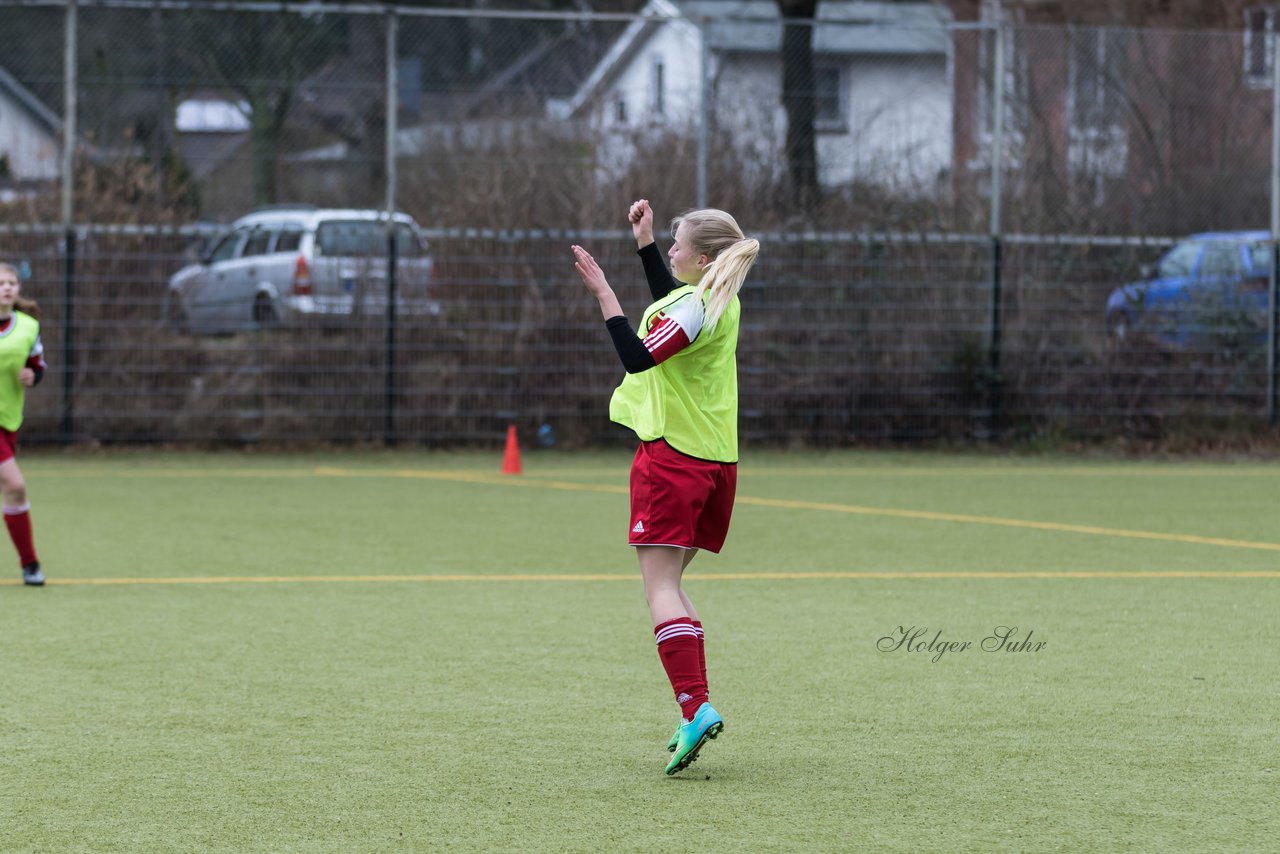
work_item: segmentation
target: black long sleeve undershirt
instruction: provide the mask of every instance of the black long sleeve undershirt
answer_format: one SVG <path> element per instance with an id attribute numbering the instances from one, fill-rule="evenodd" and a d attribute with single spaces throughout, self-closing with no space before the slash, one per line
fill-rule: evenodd
<path id="1" fill-rule="evenodd" d="M 606 325 L 616 350 L 627 373 L 640 373 L 656 366 L 656 361 L 632 328 L 625 316 L 619 315 L 606 320 Z"/>
<path id="2" fill-rule="evenodd" d="M 34 377 L 32 387 L 38 386 L 42 379 L 44 374 L 44 370 L 39 368 L 33 368 Z"/>
<path id="3" fill-rule="evenodd" d="M 637 253 L 640 257 L 649 287 L 654 301 L 661 299 L 675 289 L 682 286 L 670 273 L 655 242 L 638 249 Z"/>
<path id="4" fill-rule="evenodd" d="M 606 326 L 625 370 L 629 373 L 640 373 L 656 366 L 656 361 L 624 316 L 620 315 L 606 319 Z M 638 249 L 637 253 L 641 259 L 647 282 L 654 300 L 658 301 L 682 285 L 670 273 L 655 242 Z"/>

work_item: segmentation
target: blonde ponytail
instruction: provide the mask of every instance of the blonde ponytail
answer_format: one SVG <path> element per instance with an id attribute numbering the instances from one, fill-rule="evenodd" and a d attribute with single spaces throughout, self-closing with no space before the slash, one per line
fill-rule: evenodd
<path id="1" fill-rule="evenodd" d="M 706 255 L 709 260 L 697 285 L 695 296 L 701 300 L 705 298 L 706 311 L 703 326 L 708 334 L 714 331 L 718 321 L 733 299 L 740 291 L 749 270 L 757 258 L 760 246 L 758 240 L 745 237 L 735 219 L 728 213 L 715 209 L 704 209 L 685 213 L 673 221 L 671 229 L 673 236 L 681 224 L 687 224 L 687 243 L 695 255 Z"/>
<path id="2" fill-rule="evenodd" d="M 753 264 L 759 252 L 759 242 L 751 238 L 743 238 L 721 252 L 718 257 L 707 266 L 695 292 L 698 299 L 702 299 L 704 294 L 708 293 L 704 326 L 708 333 L 713 332 L 719 320 L 731 301 L 741 289 L 748 271 Z"/>

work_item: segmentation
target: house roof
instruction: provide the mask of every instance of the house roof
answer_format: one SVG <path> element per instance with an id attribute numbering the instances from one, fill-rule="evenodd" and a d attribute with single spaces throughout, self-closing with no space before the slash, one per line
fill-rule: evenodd
<path id="1" fill-rule="evenodd" d="M 944 28 L 953 18 L 944 6 L 929 2 L 841 2 L 825 0 L 817 6 L 817 20 L 832 26 L 817 26 L 813 45 L 815 52 L 831 54 L 939 54 L 947 51 L 948 36 Z M 781 49 L 783 29 L 775 0 L 672 0 L 684 18 L 707 20 L 709 42 L 712 50 L 739 52 L 776 52 Z"/>
<path id="2" fill-rule="evenodd" d="M 683 17 L 680 8 L 670 0 L 650 0 L 641 11 L 642 16 L 632 21 L 595 66 L 580 87 L 569 98 L 549 104 L 553 114 L 561 118 L 574 115 L 591 96 L 616 74 L 655 31 L 660 22 L 679 21 Z"/>
<path id="3" fill-rule="evenodd" d="M 704 26 L 711 51 L 719 53 L 780 53 L 784 29 L 775 0 L 650 0 L 641 12 L 643 17 L 633 20 L 572 96 L 552 105 L 553 113 L 563 118 L 576 113 L 623 68 L 659 28 L 673 21 Z M 950 38 L 945 27 L 952 19 L 951 11 L 934 2 L 845 2 L 826 0 L 818 5 L 818 21 L 830 25 L 816 27 L 813 44 L 815 53 L 829 55 L 945 55 Z"/>
<path id="4" fill-rule="evenodd" d="M 11 74 L 4 69 L 0 67 L 0 90 L 6 93 L 12 98 L 28 113 L 30 117 L 45 128 L 51 135 L 60 133 L 63 126 L 61 118 L 51 110 Z"/>
<path id="5" fill-rule="evenodd" d="M 543 115 L 548 101 L 573 95 L 604 54 L 615 46 L 625 26 L 614 21 L 570 25 L 558 31 L 541 30 L 542 37 L 534 40 L 492 76 L 473 89 L 421 93 L 419 114 L 431 118 L 401 126 L 396 136 L 396 150 L 403 154 L 419 154 L 448 122 L 465 122 L 469 120 L 506 119 L 529 114 Z M 285 159 L 294 162 L 316 162 L 342 159 L 351 156 L 350 139 L 285 155 Z M 301 100 L 311 109 L 325 96 L 319 88 L 304 91 Z M 324 79 L 316 77 L 317 82 L 335 78 L 335 72 L 329 68 Z M 352 99 L 348 97 L 341 102 L 349 109 Z"/>
<path id="6" fill-rule="evenodd" d="M 466 98 L 463 107 L 464 114 L 476 115 L 493 108 L 511 105 L 517 99 L 533 95 L 539 110 L 547 99 L 571 97 L 601 60 L 616 44 L 625 29 L 620 23 L 604 22 L 585 26 L 571 27 L 538 41 L 478 88 Z"/>

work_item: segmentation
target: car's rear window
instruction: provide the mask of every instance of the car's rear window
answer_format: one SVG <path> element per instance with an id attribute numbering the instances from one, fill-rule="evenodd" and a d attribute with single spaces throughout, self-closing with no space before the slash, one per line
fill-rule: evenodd
<path id="1" fill-rule="evenodd" d="M 386 250 L 385 224 L 375 221 L 328 221 L 320 224 L 317 230 L 316 242 L 319 254 L 323 256 L 374 256 L 384 254 Z M 414 232 L 408 225 L 398 224 L 396 228 L 398 253 L 400 257 L 416 257 L 421 254 L 421 248 Z"/>
<path id="2" fill-rule="evenodd" d="M 304 231 L 302 225 L 289 224 L 285 224 L 279 234 L 275 248 L 275 252 L 290 252 L 297 251 L 300 247 Z"/>
<path id="3" fill-rule="evenodd" d="M 401 224 L 396 226 L 397 246 L 397 253 L 399 258 L 415 258 L 423 255 L 423 247 L 414 231 L 407 225 Z"/>
<path id="4" fill-rule="evenodd" d="M 1268 275 L 1270 271 L 1270 265 L 1271 247 L 1269 243 L 1263 242 L 1256 242 L 1249 245 L 1250 264 L 1253 275 Z"/>

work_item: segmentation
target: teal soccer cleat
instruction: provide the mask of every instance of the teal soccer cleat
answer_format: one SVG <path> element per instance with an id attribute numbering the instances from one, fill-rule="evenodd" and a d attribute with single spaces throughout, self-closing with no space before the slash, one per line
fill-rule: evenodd
<path id="1" fill-rule="evenodd" d="M 686 768 L 696 760 L 701 749 L 708 740 L 716 738 L 724 728 L 722 718 L 709 703 L 703 703 L 690 721 L 683 722 L 677 732 L 677 744 L 672 758 L 665 770 L 666 775 L 673 775 Z"/>
<path id="2" fill-rule="evenodd" d="M 677 726 L 676 730 L 671 737 L 667 746 L 667 751 L 671 753 L 675 752 L 679 744 L 680 728 L 683 723 L 683 719 L 681 719 Z"/>

